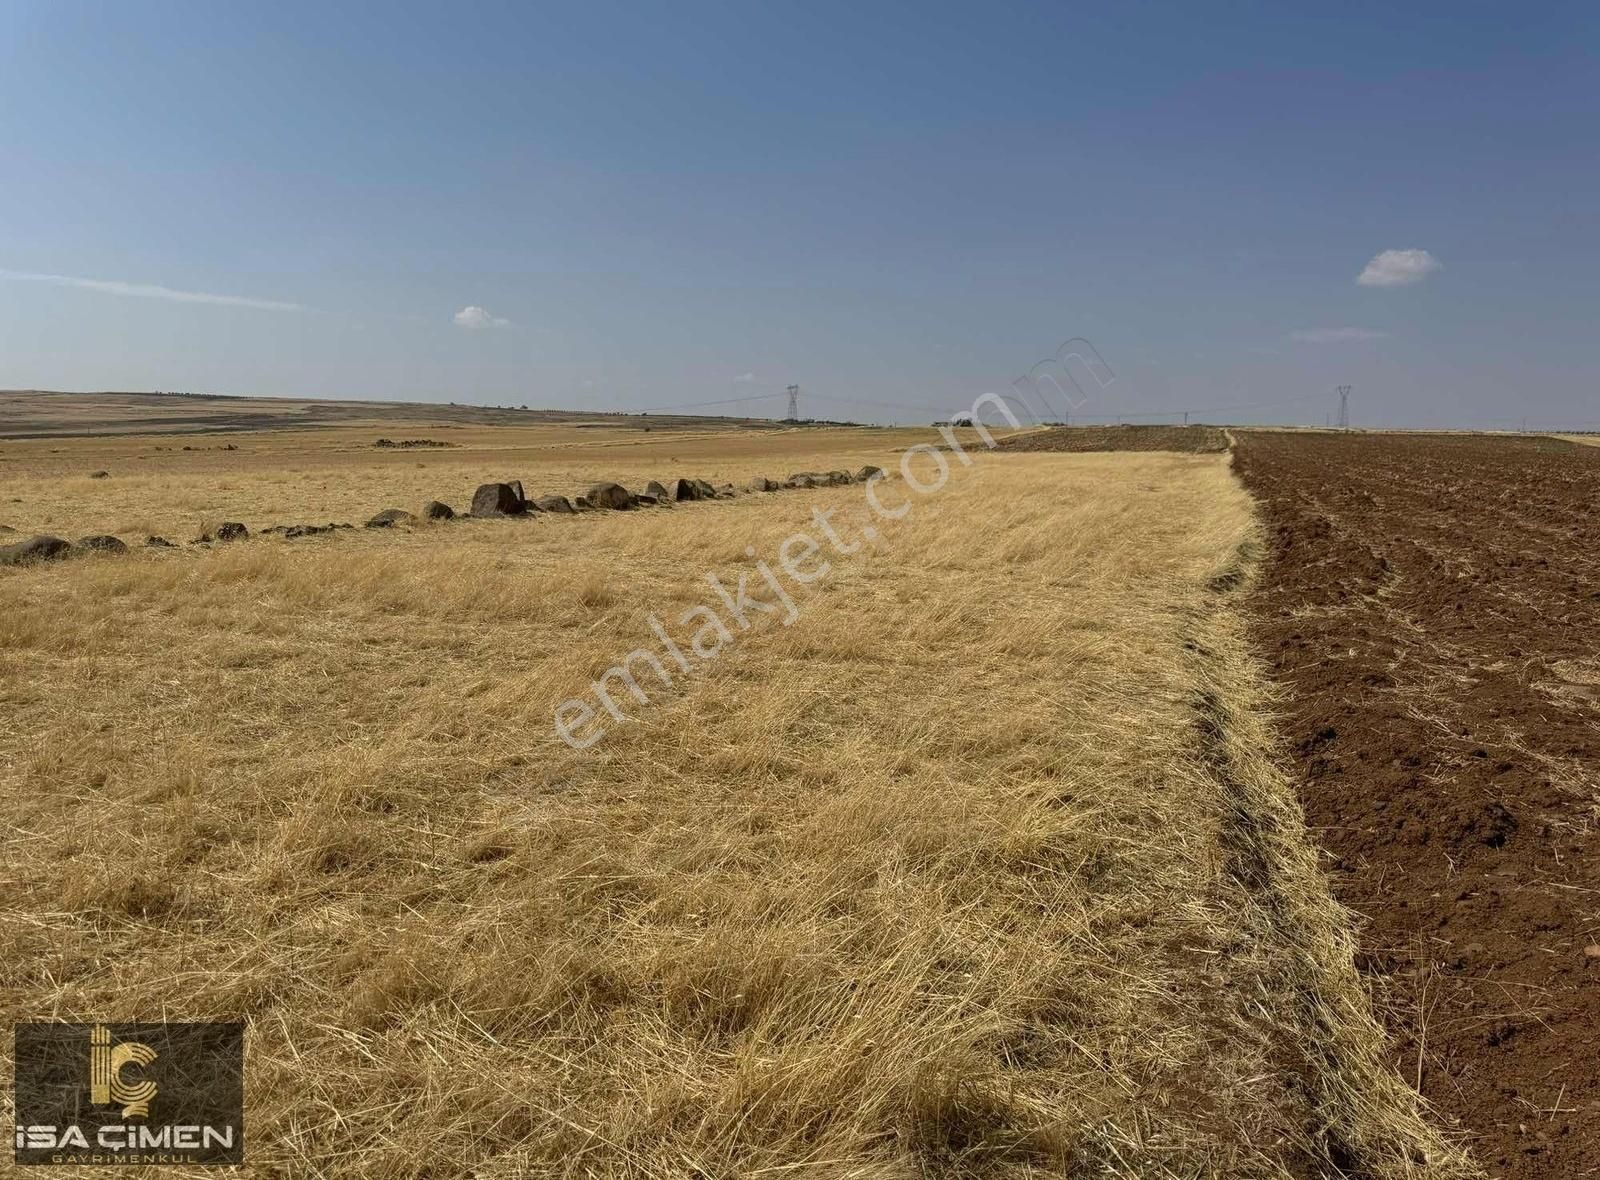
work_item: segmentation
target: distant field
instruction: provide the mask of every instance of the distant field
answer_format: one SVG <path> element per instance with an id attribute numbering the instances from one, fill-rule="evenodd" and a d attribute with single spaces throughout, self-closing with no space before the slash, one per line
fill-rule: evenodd
<path id="1" fill-rule="evenodd" d="M 463 511 L 475 487 L 484 482 L 519 478 L 528 494 L 579 494 L 599 479 L 616 480 L 640 491 L 646 481 L 684 475 L 743 484 L 757 474 L 780 479 L 795 471 L 871 463 L 891 468 L 903 447 L 939 437 L 929 428 L 886 429 L 810 427 L 784 429 L 584 428 L 574 425 L 460 426 L 402 420 L 365 427 L 332 427 L 315 431 L 266 430 L 227 435 L 58 438 L 0 441 L 0 522 L 23 534 L 47 533 L 71 539 L 104 532 L 138 545 L 150 534 L 185 542 L 221 520 L 241 521 L 254 531 L 271 524 L 362 522 L 381 509 L 397 506 L 413 512 L 435 498 Z M 396 440 L 427 438 L 452 444 L 440 449 L 379 448 L 373 444 L 382 436 Z"/>
<path id="2" fill-rule="evenodd" d="M 900 523 L 870 517 L 859 485 L 575 517 L 505 520 L 78 560 L 0 572 L 0 1019 L 247 1019 L 249 1172 L 260 1175 L 419 1176 L 1299 1176 L 1444 1177 L 1465 1174 L 1391 1070 L 1352 961 L 1352 935 L 1319 876 L 1290 785 L 1273 766 L 1262 684 L 1244 646 L 1237 600 L 1252 578 L 1257 534 L 1225 455 L 990 455 L 921 501 L 896 477 L 880 489 L 887 504 L 916 503 Z M 542 489 L 687 471 L 713 478 L 883 460 L 916 432 L 808 431 L 602 438 L 537 426 L 525 433 L 459 431 L 460 450 L 397 453 L 370 448 L 366 430 L 238 436 L 239 452 L 156 452 L 148 439 L 4 447 L 4 506 L 31 519 L 174 529 L 209 513 L 250 520 L 351 517 L 511 475 Z M 808 586 L 790 578 L 794 623 L 758 613 L 741 629 L 706 579 L 758 579 L 796 531 L 809 529 L 830 572 Z M 655 652 L 670 684 L 636 659 L 642 702 L 614 682 L 626 721 L 604 713 L 593 685 L 632 650 Z M 566 699 L 591 705 L 588 749 L 561 741 L 553 712 Z M 685 672 L 662 647 L 653 616 L 684 646 Z M 823 539 L 815 511 L 830 516 L 849 554 Z M 709 604 L 724 616 L 725 640 L 692 610 Z"/>
<path id="3" fill-rule="evenodd" d="M 1227 449 L 1227 436 L 1221 429 L 1209 426 L 1122 425 L 1112 426 L 1057 427 L 1020 433 L 1001 442 L 1002 449 L 1015 451 L 1070 452 L 1125 451 L 1130 452 L 1167 451 L 1189 453 L 1216 453 Z"/>
<path id="4" fill-rule="evenodd" d="M 712 418 L 688 415 L 623 415 L 579 411 L 510 409 L 445 404 L 239 397 L 148 393 L 66 393 L 24 390 L 0 390 L 0 438 L 136 434 L 180 434 L 293 429 L 307 430 L 348 425 L 374 425 L 381 428 L 396 423 L 425 423 L 437 426 L 524 426 L 542 424 L 582 424 L 595 428 L 639 428 L 645 425 L 682 428 L 770 428 L 775 424 L 765 419 Z"/>

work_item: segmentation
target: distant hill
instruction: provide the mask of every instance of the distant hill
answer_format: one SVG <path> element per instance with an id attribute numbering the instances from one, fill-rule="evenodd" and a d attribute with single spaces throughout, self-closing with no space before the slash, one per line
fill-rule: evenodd
<path id="1" fill-rule="evenodd" d="M 560 424 L 601 429 L 656 427 L 678 429 L 746 427 L 752 429 L 772 429 L 784 425 L 770 419 L 671 414 L 627 414 L 595 411 L 499 408 L 433 403 L 300 399 L 152 392 L 59 392 L 35 390 L 0 390 L 0 438 L 53 437 L 136 434 L 185 434 L 363 425 L 392 427 L 399 423 L 470 426 Z"/>

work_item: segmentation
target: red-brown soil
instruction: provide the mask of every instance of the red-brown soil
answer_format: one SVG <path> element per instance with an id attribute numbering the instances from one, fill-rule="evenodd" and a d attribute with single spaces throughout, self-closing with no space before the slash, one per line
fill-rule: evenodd
<path id="1" fill-rule="evenodd" d="M 1141 426 L 1119 425 L 1115 426 L 1057 427 L 1010 437 L 999 443 L 999 450 L 1081 452 L 1110 451 L 1170 451 L 1196 453 L 1215 453 L 1227 450 L 1227 437 L 1216 427 L 1155 425 Z"/>
<path id="2" fill-rule="evenodd" d="M 1337 895 L 1363 919 L 1364 966 L 1394 1037 L 1394 1063 L 1461 1130 L 1490 1174 L 1521 1178 L 1600 1175 L 1600 783 L 1600 450 L 1554 440 L 1491 436 L 1249 433 L 1239 436 L 1235 467 L 1262 507 L 1270 544 L 1263 579 L 1252 597 L 1255 638 L 1285 692 L 1283 726 L 1298 769 L 1309 821 L 1326 855 Z"/>

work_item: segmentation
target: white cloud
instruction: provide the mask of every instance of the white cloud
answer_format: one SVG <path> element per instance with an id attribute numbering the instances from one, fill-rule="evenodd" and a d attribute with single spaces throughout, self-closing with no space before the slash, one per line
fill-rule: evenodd
<path id="1" fill-rule="evenodd" d="M 453 320 L 459 326 L 473 330 L 492 327 L 508 326 L 509 320 L 492 316 L 482 307 L 475 305 L 470 305 L 455 313 Z"/>
<path id="2" fill-rule="evenodd" d="M 1292 341 L 1307 343 L 1336 343 L 1358 341 L 1369 341 L 1389 338 L 1390 334 L 1386 332 L 1358 327 L 1340 327 L 1294 330 L 1289 335 Z"/>
<path id="3" fill-rule="evenodd" d="M 752 372 L 746 372 L 735 376 L 734 383 L 745 384 L 753 383 L 756 379 L 756 375 Z"/>
<path id="4" fill-rule="evenodd" d="M 157 285 L 7 270 L 0 269 L 0 278 L 12 280 L 38 282 L 89 290 L 107 294 L 131 297 L 165 299 L 170 301 L 250 308 L 260 310 L 298 312 L 309 310 L 306 306 L 292 302 L 173 289 Z"/>
<path id="5" fill-rule="evenodd" d="M 1442 269 L 1442 265 L 1429 251 L 1417 249 L 1391 250 L 1383 251 L 1372 258 L 1356 280 L 1359 285 L 1379 287 L 1402 286 L 1420 282 L 1430 274 Z"/>

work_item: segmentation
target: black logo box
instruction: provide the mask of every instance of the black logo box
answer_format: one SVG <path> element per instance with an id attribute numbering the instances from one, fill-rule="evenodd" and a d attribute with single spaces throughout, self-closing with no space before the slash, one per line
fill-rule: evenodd
<path id="1" fill-rule="evenodd" d="M 158 1085 L 147 1118 L 123 1118 L 121 1104 L 94 1106 L 90 1100 L 90 1059 L 92 1024 L 28 1023 L 14 1026 L 14 1136 L 20 1137 L 29 1126 L 78 1127 L 89 1148 L 27 1147 L 15 1142 L 15 1160 L 17 1164 L 98 1163 L 111 1165 L 192 1163 L 235 1164 L 243 1162 L 244 1132 L 243 1107 L 243 1023 L 140 1023 L 107 1025 L 112 1043 L 140 1042 L 156 1052 L 155 1060 L 136 1071 Z M 197 1149 L 123 1148 L 115 1151 L 100 1146 L 101 1127 L 145 1128 L 156 1133 L 169 1126 L 233 1128 L 233 1146 L 212 1145 Z"/>

